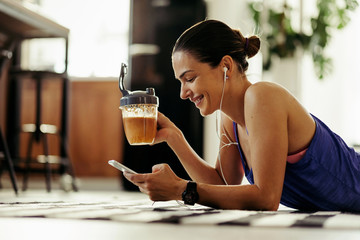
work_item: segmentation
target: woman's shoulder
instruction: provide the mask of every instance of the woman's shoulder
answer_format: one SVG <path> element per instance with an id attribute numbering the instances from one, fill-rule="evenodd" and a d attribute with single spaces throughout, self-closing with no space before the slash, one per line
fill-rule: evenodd
<path id="1" fill-rule="evenodd" d="M 253 103 L 262 102 L 264 103 L 279 102 L 279 103 L 286 102 L 291 98 L 294 98 L 291 94 L 290 92 L 280 85 L 275 83 L 269 82 L 258 82 L 253 84 L 246 90 L 245 97 L 245 101 L 249 103 Z"/>
<path id="2" fill-rule="evenodd" d="M 272 92 L 283 91 L 287 91 L 285 88 L 278 84 L 273 82 L 262 81 L 252 84 L 248 89 L 248 90 L 253 91 L 268 91 Z"/>

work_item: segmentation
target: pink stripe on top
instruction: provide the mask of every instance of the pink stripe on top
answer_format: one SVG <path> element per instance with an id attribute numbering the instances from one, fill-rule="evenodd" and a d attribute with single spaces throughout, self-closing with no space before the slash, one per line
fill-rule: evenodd
<path id="1" fill-rule="evenodd" d="M 307 148 L 297 153 L 290 155 L 288 155 L 287 159 L 287 163 L 288 162 L 293 164 L 294 163 L 296 163 L 302 159 L 305 154 L 307 150 Z"/>

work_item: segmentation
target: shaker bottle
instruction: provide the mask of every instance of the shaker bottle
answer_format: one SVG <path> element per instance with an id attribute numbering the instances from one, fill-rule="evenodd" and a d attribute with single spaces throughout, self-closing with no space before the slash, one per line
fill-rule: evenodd
<path id="1" fill-rule="evenodd" d="M 121 68 L 119 80 L 119 87 L 121 92 L 123 96 L 120 100 L 120 108 L 122 112 L 123 124 L 125 132 L 126 137 L 130 145 L 139 145 L 152 144 L 155 138 L 157 130 L 157 115 L 159 103 L 158 97 L 155 94 L 155 88 L 146 88 L 146 91 L 129 91 L 125 89 L 124 84 L 124 77 L 126 73 L 127 67 L 126 65 L 122 63 Z"/>

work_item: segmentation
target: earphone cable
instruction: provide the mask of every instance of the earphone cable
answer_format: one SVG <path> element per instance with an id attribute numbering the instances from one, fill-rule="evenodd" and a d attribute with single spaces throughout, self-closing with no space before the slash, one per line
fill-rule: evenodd
<path id="1" fill-rule="evenodd" d="M 216 113 L 216 132 L 221 144 L 223 144 L 223 146 L 219 147 L 218 157 L 221 175 L 222 178 L 225 184 L 228 185 L 228 184 L 224 175 L 223 168 L 222 170 L 221 155 L 221 151 L 224 147 L 228 147 L 232 145 L 238 145 L 238 143 L 236 142 L 232 142 L 229 136 L 227 135 L 223 124 L 221 124 L 221 118 L 220 121 L 220 125 L 222 126 L 222 130 L 223 132 L 220 136 L 219 132 L 218 125 L 218 113 Z M 224 81 L 221 98 L 220 101 L 220 114 L 222 111 L 222 106 L 225 88 L 226 82 L 226 69 L 224 69 Z M 227 142 L 224 142 L 222 139 L 223 135 L 226 138 Z"/>

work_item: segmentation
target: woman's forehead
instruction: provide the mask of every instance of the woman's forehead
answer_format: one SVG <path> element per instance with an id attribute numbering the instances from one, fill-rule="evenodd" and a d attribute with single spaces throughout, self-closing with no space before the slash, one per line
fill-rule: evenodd
<path id="1" fill-rule="evenodd" d="M 172 57 L 173 68 L 175 73 L 175 76 L 176 78 L 180 78 L 184 73 L 195 68 L 199 65 L 202 64 L 194 58 L 191 54 L 187 52 L 179 51 L 180 52 L 175 52 Z"/>
<path id="2" fill-rule="evenodd" d="M 182 51 L 178 51 L 174 53 L 172 57 L 173 62 L 185 64 L 186 63 L 191 63 L 195 61 L 196 61 L 194 57 L 190 53 Z"/>

